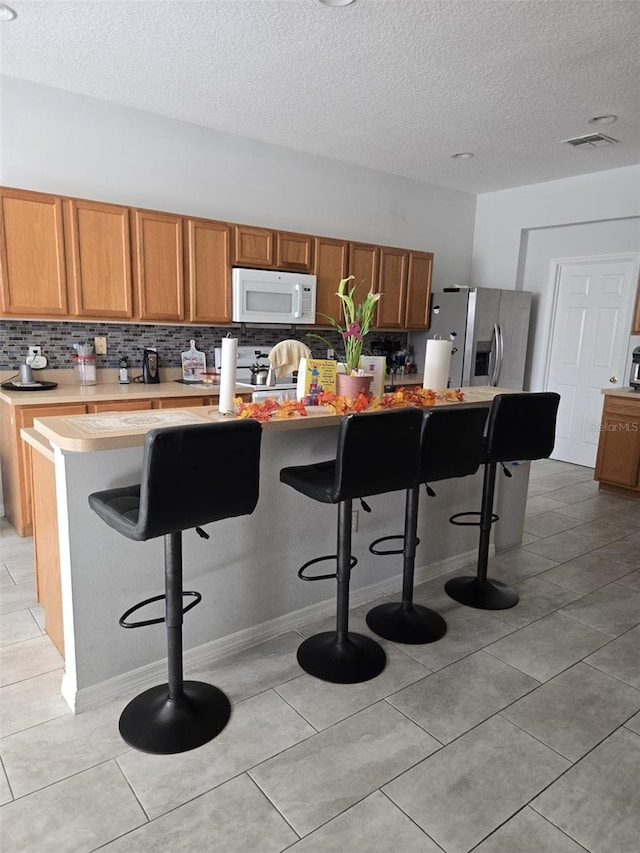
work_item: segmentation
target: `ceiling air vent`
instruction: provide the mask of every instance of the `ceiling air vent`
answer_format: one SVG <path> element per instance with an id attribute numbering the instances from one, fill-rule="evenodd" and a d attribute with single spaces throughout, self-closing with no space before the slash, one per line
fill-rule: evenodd
<path id="1" fill-rule="evenodd" d="M 612 144 L 618 143 L 620 141 L 598 132 L 566 140 L 564 140 L 565 143 L 570 145 L 577 150 L 587 150 Z"/>

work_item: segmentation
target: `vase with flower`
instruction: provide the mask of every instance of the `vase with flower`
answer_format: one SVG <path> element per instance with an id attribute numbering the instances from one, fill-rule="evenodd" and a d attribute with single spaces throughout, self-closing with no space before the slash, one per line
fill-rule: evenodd
<path id="1" fill-rule="evenodd" d="M 350 281 L 355 280 L 353 275 L 339 281 L 337 295 L 341 301 L 343 323 L 327 315 L 322 315 L 341 336 L 344 348 L 343 362 L 346 372 L 337 374 L 337 392 L 339 396 L 355 397 L 361 391 L 368 393 L 372 376 L 363 373 L 359 367 L 364 341 L 371 328 L 374 311 L 382 294 L 369 291 L 361 302 L 356 303 L 355 298 L 356 287 L 347 288 Z M 316 333 L 311 333 L 308 337 L 315 337 L 325 342 L 332 349 L 334 345 L 326 338 Z"/>

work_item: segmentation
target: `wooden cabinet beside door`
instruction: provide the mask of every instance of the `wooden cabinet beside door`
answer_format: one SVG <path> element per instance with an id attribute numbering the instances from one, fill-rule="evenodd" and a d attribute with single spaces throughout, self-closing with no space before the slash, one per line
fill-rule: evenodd
<path id="1" fill-rule="evenodd" d="M 600 482 L 600 487 L 605 490 L 640 498 L 640 394 L 638 399 L 605 395 L 594 478 Z"/>

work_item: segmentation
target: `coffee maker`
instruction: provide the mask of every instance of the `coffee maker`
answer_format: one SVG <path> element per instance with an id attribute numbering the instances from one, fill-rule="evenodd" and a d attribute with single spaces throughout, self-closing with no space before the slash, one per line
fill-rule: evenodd
<path id="1" fill-rule="evenodd" d="M 632 353 L 632 362 L 630 380 L 630 385 L 635 391 L 640 391 L 640 347 L 636 347 Z"/>
<path id="2" fill-rule="evenodd" d="M 157 350 L 153 348 L 145 348 L 143 352 L 143 361 L 142 366 L 143 378 L 143 382 L 147 384 L 159 383 L 158 358 Z"/>

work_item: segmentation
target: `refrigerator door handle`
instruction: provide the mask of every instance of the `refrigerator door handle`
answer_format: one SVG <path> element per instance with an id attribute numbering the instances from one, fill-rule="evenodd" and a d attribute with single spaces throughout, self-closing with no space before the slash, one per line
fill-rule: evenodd
<path id="1" fill-rule="evenodd" d="M 496 325 L 497 333 L 497 350 L 496 365 L 494 375 L 495 380 L 492 384 L 498 387 L 504 361 L 504 334 L 500 323 Z"/>
<path id="2" fill-rule="evenodd" d="M 494 325 L 494 330 L 492 338 L 489 360 L 489 385 L 494 387 L 497 383 L 497 372 L 499 345 L 499 327 L 496 322 Z"/>

